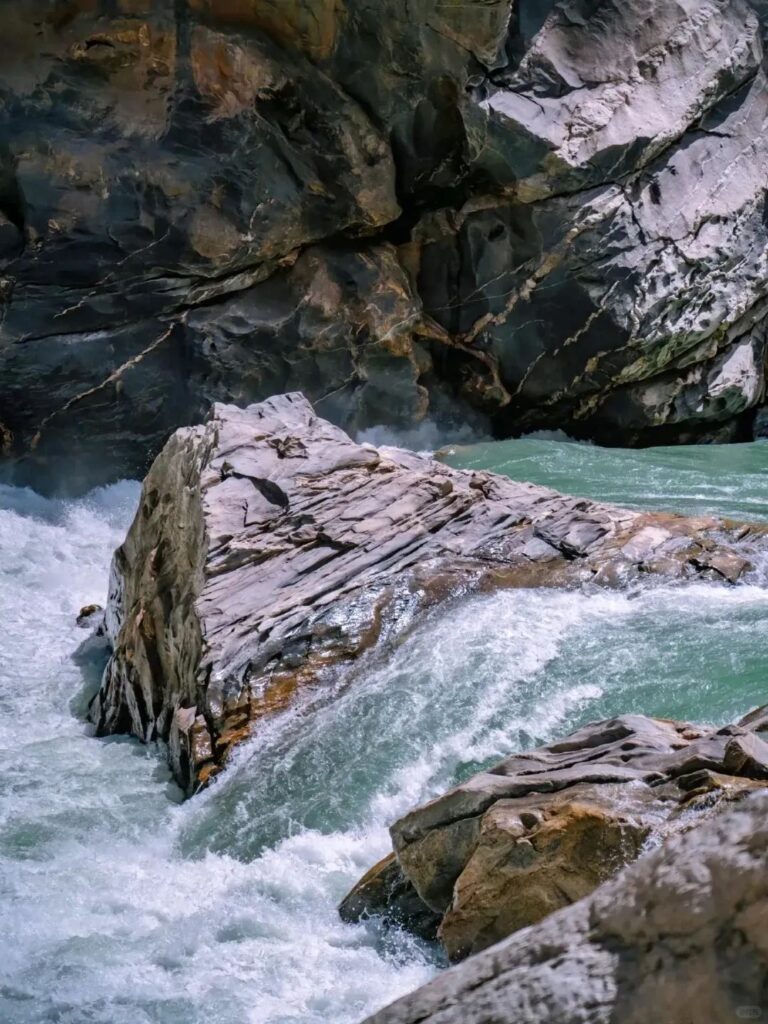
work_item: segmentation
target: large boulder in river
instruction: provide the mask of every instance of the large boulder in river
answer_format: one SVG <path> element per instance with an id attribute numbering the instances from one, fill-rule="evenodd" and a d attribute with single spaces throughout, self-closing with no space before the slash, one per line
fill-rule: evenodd
<path id="1" fill-rule="evenodd" d="M 317 416 L 304 396 L 291 393 L 243 409 L 217 404 L 204 425 L 180 429 L 169 441 L 145 478 L 137 516 L 114 560 L 106 620 L 114 651 L 90 714 L 100 734 L 127 732 L 146 740 L 168 739 L 174 771 L 185 789 L 191 792 L 220 768 L 232 746 L 251 733 L 260 720 L 297 702 L 325 698 L 350 681 L 356 664 L 409 629 L 427 609 L 457 596 L 498 587 L 576 585 L 588 582 L 612 586 L 638 578 L 704 578 L 733 583 L 750 568 L 751 552 L 768 547 L 766 530 L 707 517 L 691 518 L 618 509 L 491 474 L 452 470 L 429 457 L 395 449 L 356 444 L 338 428 Z"/>
<path id="2" fill-rule="evenodd" d="M 511 757 L 403 817 L 391 827 L 395 856 L 368 873 L 340 905 L 346 920 L 378 915 L 423 933 L 423 921 L 429 920 L 453 961 L 475 953 L 589 894 L 650 846 L 696 824 L 723 803 L 739 799 L 768 784 L 768 714 L 763 707 L 735 725 L 715 729 L 633 715 L 589 725 L 561 741 Z M 418 897 L 424 905 L 418 915 Z"/>
<path id="3" fill-rule="evenodd" d="M 763 1020 L 768 1003 L 768 796 L 756 795 L 669 842 L 582 901 L 449 970 L 428 985 L 369 1018 L 366 1024 L 652 1024 L 729 1024 L 741 1020 Z"/>
<path id="4" fill-rule="evenodd" d="M 764 0 L 465 0 L 259 0 L 18 0 L 4 6 L 0 39 L 0 450 L 23 480 L 73 489 L 120 475 L 141 473 L 175 426 L 201 421 L 213 401 L 248 402 L 300 386 L 336 422 L 353 430 L 381 422 L 404 426 L 448 408 L 461 418 L 468 403 L 489 416 L 499 434 L 552 425 L 615 443 L 749 436 L 765 383 L 767 269 L 768 101 L 763 64 Z"/>

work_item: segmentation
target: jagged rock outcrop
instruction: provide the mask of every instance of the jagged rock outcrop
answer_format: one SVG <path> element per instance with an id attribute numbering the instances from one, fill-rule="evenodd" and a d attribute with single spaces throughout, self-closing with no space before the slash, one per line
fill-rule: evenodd
<path id="1" fill-rule="evenodd" d="M 755 795 L 682 836 L 675 837 L 585 899 L 442 974 L 435 981 L 369 1018 L 366 1024 L 557 1024 L 727 1024 L 735 1020 L 760 1020 L 768 1005 L 768 797 Z"/>
<path id="2" fill-rule="evenodd" d="M 99 734 L 129 732 L 147 741 L 157 737 L 169 740 L 173 767 L 184 788 L 192 792 L 223 764 L 231 747 L 249 734 L 260 720 L 298 700 L 326 697 L 350 681 L 356 663 L 382 641 L 391 642 L 430 608 L 453 597 L 495 587 L 575 585 L 588 581 L 609 586 L 637 578 L 704 578 L 734 582 L 750 569 L 750 557 L 768 546 L 766 528 L 704 518 L 624 511 L 489 474 L 453 470 L 430 458 L 395 449 L 356 444 L 338 428 L 318 417 L 303 396 L 291 393 L 244 409 L 217 404 L 204 425 L 179 430 L 169 441 L 146 477 L 136 518 L 114 560 L 106 622 L 115 649 L 91 713 Z"/>
<path id="3" fill-rule="evenodd" d="M 19 480 L 74 489 L 121 475 L 142 473 L 175 426 L 202 421 L 213 400 L 246 402 L 300 386 L 332 420 L 353 430 L 380 422 L 404 425 L 449 408 L 462 417 L 469 402 L 502 434 L 553 425 L 615 444 L 748 436 L 765 387 L 767 97 L 762 36 L 764 0 L 556 0 L 467 0 L 459 5 L 423 0 L 21 0 L 4 6 L 0 39 L 0 449 Z"/>
<path id="4" fill-rule="evenodd" d="M 768 708 L 760 708 L 736 724 L 716 729 L 634 715 L 588 725 L 561 741 L 511 757 L 403 817 L 390 828 L 395 854 L 372 869 L 344 900 L 339 910 L 346 921 L 377 915 L 424 933 L 426 921 L 453 961 L 474 954 L 588 895 L 652 845 L 695 825 L 722 805 L 768 785 Z"/>

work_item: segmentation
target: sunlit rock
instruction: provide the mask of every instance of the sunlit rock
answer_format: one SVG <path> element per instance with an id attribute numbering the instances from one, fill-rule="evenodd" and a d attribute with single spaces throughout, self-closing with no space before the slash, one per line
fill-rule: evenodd
<path id="1" fill-rule="evenodd" d="M 360 882 L 341 905 L 342 917 L 355 920 L 368 916 L 408 920 L 400 901 L 421 897 L 426 909 L 443 916 L 437 932 L 451 960 L 473 954 L 583 898 L 652 846 L 696 825 L 715 810 L 768 784 L 768 744 L 759 734 L 765 725 L 763 708 L 738 724 L 715 729 L 633 715 L 589 725 L 561 741 L 511 757 L 398 820 L 391 829 L 396 862 L 383 862 Z M 400 869 L 399 883 L 386 901 L 381 895 L 386 879 L 394 875 Z"/>
<path id="2" fill-rule="evenodd" d="M 366 1024 L 537 1024 L 661 1024 L 729 1024 L 736 1020 L 759 1020 L 764 1015 L 768 988 L 768 797 L 753 795 L 737 806 L 676 837 L 583 900 L 453 968 L 428 985 L 369 1018 Z"/>
<path id="3" fill-rule="evenodd" d="M 169 441 L 145 478 L 137 516 L 113 563 L 106 621 L 114 650 L 91 715 L 100 734 L 128 732 L 145 740 L 168 740 L 173 768 L 183 787 L 191 793 L 220 769 L 235 745 L 253 733 L 263 719 L 299 704 L 327 698 L 353 682 L 356 671 L 406 633 L 429 608 L 474 592 L 526 586 L 620 585 L 630 580 L 688 578 L 735 581 L 750 569 L 752 555 L 768 546 L 765 529 L 716 520 L 624 510 L 486 473 L 453 470 L 425 455 L 357 443 L 316 414 L 303 396 L 290 393 L 244 409 L 217 404 L 204 425 L 180 429 Z"/>

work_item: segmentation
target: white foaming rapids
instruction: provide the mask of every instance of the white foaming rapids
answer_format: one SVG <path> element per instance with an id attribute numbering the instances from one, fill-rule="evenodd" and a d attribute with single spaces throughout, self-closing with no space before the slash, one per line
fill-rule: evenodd
<path id="1" fill-rule="evenodd" d="M 120 484 L 76 502 L 46 501 L 24 490 L 0 489 L 0 820 L 0 1020 L 5 1024 L 291 1024 L 351 1024 L 427 979 L 437 967 L 433 951 L 399 933 L 384 934 L 375 924 L 343 925 L 335 904 L 362 872 L 389 848 L 386 827 L 397 815 L 496 758 L 571 730 L 586 720 L 632 710 L 725 722 L 760 700 L 768 666 L 760 639 L 768 625 L 768 593 L 758 585 L 666 587 L 629 593 L 517 591 L 482 597 L 453 606 L 423 624 L 385 662 L 362 663 L 357 680 L 330 705 L 277 719 L 238 752 L 222 778 L 200 797 L 181 806 L 160 752 L 128 740 L 94 741 L 82 723 L 84 671 L 92 687 L 98 665 L 77 666 L 71 656 L 84 635 L 73 624 L 80 605 L 103 599 L 111 550 L 123 535 L 139 491 L 134 484 Z"/>

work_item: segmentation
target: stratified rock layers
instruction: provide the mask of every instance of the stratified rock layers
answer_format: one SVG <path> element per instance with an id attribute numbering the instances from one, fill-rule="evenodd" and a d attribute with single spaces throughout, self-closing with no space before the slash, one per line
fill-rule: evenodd
<path id="1" fill-rule="evenodd" d="M 175 426 L 202 421 L 212 401 L 246 402 L 300 387 L 332 421 L 352 429 L 478 408 L 501 434 L 553 425 L 613 443 L 747 437 L 765 388 L 767 113 L 762 34 L 763 0 L 573 0 L 467 0 L 459 5 L 426 0 L 21 0 L 4 10 L 0 51 L 0 448 L 21 479 L 73 489 L 144 469 Z"/>
<path id="2" fill-rule="evenodd" d="M 760 1020 L 768 1004 L 768 798 L 756 795 L 685 834 L 674 838 L 586 899 L 453 968 L 428 985 L 370 1018 L 365 1024 L 572 1024 L 728 1024 L 735 1020 Z"/>
<path id="3" fill-rule="evenodd" d="M 147 741 L 159 737 L 169 741 L 174 772 L 187 791 L 193 791 L 223 764 L 231 747 L 250 733 L 259 720 L 301 699 L 327 698 L 338 685 L 349 684 L 361 657 L 411 627 L 427 609 L 458 595 L 495 587 L 575 585 L 588 581 L 612 586 L 636 578 L 707 578 L 735 583 L 750 567 L 751 552 L 767 548 L 766 529 L 702 518 L 632 512 L 561 495 L 551 490 L 487 474 L 455 471 L 423 455 L 353 443 L 340 429 L 318 417 L 304 397 L 292 393 L 244 409 L 216 404 L 205 425 L 180 429 L 168 442 L 145 479 L 138 514 L 114 561 L 106 620 L 114 651 L 91 713 L 99 733 L 129 732 Z"/>
<path id="4" fill-rule="evenodd" d="M 509 758 L 395 822 L 391 831 L 396 858 L 383 862 L 366 875 L 342 903 L 341 914 L 347 921 L 377 915 L 422 932 L 427 920 L 453 961 L 474 954 L 584 897 L 654 845 L 692 827 L 720 807 L 768 785 L 768 715 L 762 707 L 736 724 L 716 729 L 631 715 L 586 726 L 562 740 Z"/>

